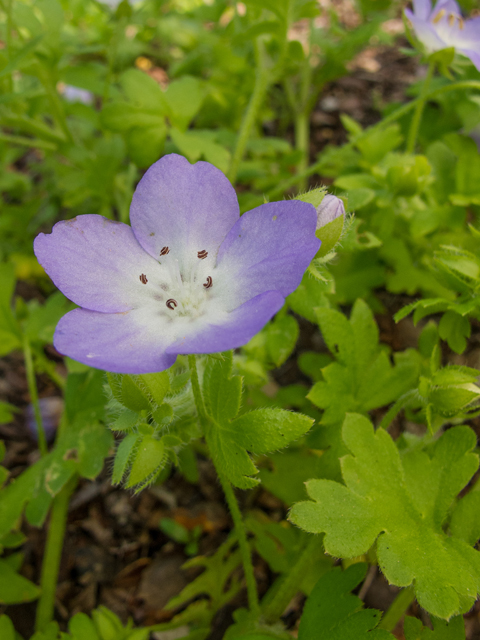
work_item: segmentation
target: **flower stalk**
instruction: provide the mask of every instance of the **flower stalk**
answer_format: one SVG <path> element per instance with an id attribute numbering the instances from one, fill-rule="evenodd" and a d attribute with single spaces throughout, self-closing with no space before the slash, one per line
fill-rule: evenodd
<path id="1" fill-rule="evenodd" d="M 77 484 L 78 476 L 74 475 L 65 485 L 54 499 L 50 519 L 40 581 L 41 593 L 37 608 L 35 625 L 37 631 L 42 631 L 53 618 L 55 602 L 56 589 L 67 519 L 69 500 Z"/>
<path id="2" fill-rule="evenodd" d="M 31 348 L 28 338 L 24 335 L 23 342 L 23 350 L 28 388 L 37 428 L 39 448 L 41 455 L 45 456 L 48 452 L 47 442 L 40 408 L 34 367 Z"/>
<path id="3" fill-rule="evenodd" d="M 424 80 L 419 98 L 416 104 L 415 110 L 410 127 L 408 137 L 406 149 L 408 153 L 414 153 L 418 136 L 419 129 L 425 105 L 427 100 L 430 83 L 435 71 L 436 63 L 435 61 L 431 60 L 428 67 L 427 74 Z"/>
<path id="4" fill-rule="evenodd" d="M 381 620 L 378 626 L 379 629 L 384 629 L 388 631 L 393 631 L 402 617 L 406 612 L 415 598 L 413 587 L 408 587 L 401 590 Z"/>
<path id="5" fill-rule="evenodd" d="M 235 531 L 239 545 L 247 588 L 248 601 L 250 610 L 254 616 L 259 617 L 260 613 L 260 609 L 257 589 L 251 555 L 250 547 L 247 539 L 247 535 L 239 505 L 232 486 L 229 480 L 221 471 L 215 463 L 214 459 L 212 458 L 217 474 L 219 478 L 234 525 Z M 193 393 L 200 421 L 204 429 L 214 429 L 216 426 L 211 417 L 207 414 L 200 385 L 195 355 L 189 355 L 188 358 L 191 375 L 191 380 Z"/>

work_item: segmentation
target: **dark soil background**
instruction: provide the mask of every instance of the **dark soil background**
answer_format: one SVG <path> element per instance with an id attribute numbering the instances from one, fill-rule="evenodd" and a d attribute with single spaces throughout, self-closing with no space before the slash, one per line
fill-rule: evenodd
<path id="1" fill-rule="evenodd" d="M 110 608 L 125 622 L 131 616 L 138 626 L 168 621 L 174 612 L 164 610 L 165 603 L 198 574 L 180 568 L 187 559 L 182 546 L 171 541 L 159 528 L 160 518 L 172 518 L 189 529 L 200 526 L 199 554 L 210 554 L 225 540 L 232 525 L 213 468 L 207 460 L 199 459 L 200 481 L 196 486 L 174 473 L 162 486 L 154 486 L 135 497 L 127 491 L 111 487 L 108 467 L 95 482 L 81 481 L 71 502 L 56 601 L 56 617 L 63 629 L 74 612 L 88 612 L 102 604 Z M 340 114 L 346 113 L 366 127 L 379 120 L 378 105 L 404 101 L 407 88 L 423 70 L 417 68 L 414 58 L 403 55 L 399 48 L 371 47 L 353 62 L 350 75 L 326 87 L 312 115 L 311 154 L 312 162 L 326 144 L 340 145 L 346 141 L 346 133 L 340 121 Z M 37 447 L 28 430 L 25 411 L 29 402 L 24 364 L 21 353 L 14 353 L 0 360 L 0 397 L 20 409 L 12 424 L 0 426 L 0 437 L 8 445 L 5 463 L 13 479 L 38 457 Z M 408 318 L 396 326 L 391 315 L 408 301 L 380 292 L 379 296 L 388 313 L 378 317 L 382 341 L 399 351 L 414 345 L 419 331 Z M 306 349 L 322 350 L 323 342 L 317 328 L 301 319 L 302 330 L 295 355 L 273 375 L 280 386 L 303 381 L 295 362 L 297 354 Z M 389 586 L 376 568 L 372 568 L 359 592 L 367 606 L 386 610 L 399 590 Z M 21 573 L 38 584 L 46 531 L 24 525 L 28 540 L 24 547 L 25 559 Z M 249 494 L 239 492 L 239 498 L 244 508 L 264 510 L 275 521 L 286 518 L 286 507 L 266 490 L 260 489 Z M 0 608 L 11 617 L 18 631 L 26 638 L 33 633 L 35 603 Z M 210 640 L 220 640 L 231 621 L 231 611 L 246 604 L 246 595 L 244 591 L 217 615 Z M 265 592 L 275 577 L 261 558 L 255 557 L 256 575 L 261 592 Z M 480 639 L 479 603 L 466 617 L 468 640 Z M 295 634 L 304 599 L 296 597 L 285 613 L 285 620 Z M 479 334 L 477 327 L 464 363 L 479 367 Z M 41 399 L 59 396 L 59 392 L 46 376 L 40 376 L 38 382 Z M 42 295 L 32 286 L 20 281 L 17 294 L 28 300 Z M 189 630 L 183 629 L 154 634 L 155 640 L 172 640 L 183 637 Z M 405 426 L 401 416 L 392 427 L 392 435 L 397 435 Z M 311 177 L 311 186 L 329 183 L 319 175 Z M 63 368 L 61 360 L 51 347 L 47 354 Z M 413 605 L 409 613 L 423 618 L 417 605 Z M 404 638 L 399 627 L 396 637 Z M 473 425 L 479 434 L 480 425 Z"/>

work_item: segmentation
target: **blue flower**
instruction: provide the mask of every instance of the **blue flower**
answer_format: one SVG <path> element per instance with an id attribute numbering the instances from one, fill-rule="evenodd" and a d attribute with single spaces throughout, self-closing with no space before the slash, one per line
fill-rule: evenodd
<path id="1" fill-rule="evenodd" d="M 317 216 L 314 206 L 297 200 L 266 203 L 240 217 L 236 193 L 224 174 L 208 162 L 189 163 L 184 157 L 173 154 L 162 158 L 147 171 L 134 193 L 130 211 L 131 226 L 94 215 L 85 215 L 55 224 L 51 234 L 36 236 L 34 247 L 36 256 L 57 287 L 80 307 L 64 315 L 56 329 L 53 343 L 59 352 L 88 365 L 113 372 L 138 374 L 164 370 L 173 364 L 178 354 L 209 353 L 232 349 L 247 343 L 283 305 L 285 297 L 297 288 L 306 269 L 319 248 L 320 242 L 315 236 Z"/>
<path id="2" fill-rule="evenodd" d="M 413 0 L 413 13 L 409 9 L 405 9 L 405 14 L 411 24 L 416 35 L 429 54 L 446 48 L 454 48 L 458 52 L 469 58 L 480 72 L 480 16 L 467 20 L 462 19 L 461 11 L 455 0 L 438 0 L 433 10 L 431 0 Z"/>

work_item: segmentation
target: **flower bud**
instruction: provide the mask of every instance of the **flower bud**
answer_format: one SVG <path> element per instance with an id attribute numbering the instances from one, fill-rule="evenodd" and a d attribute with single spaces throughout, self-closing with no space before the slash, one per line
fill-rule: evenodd
<path id="1" fill-rule="evenodd" d="M 344 205 L 341 199 L 328 193 L 323 199 L 320 205 L 316 208 L 317 216 L 317 230 L 341 216 L 345 214 L 345 210 Z"/>

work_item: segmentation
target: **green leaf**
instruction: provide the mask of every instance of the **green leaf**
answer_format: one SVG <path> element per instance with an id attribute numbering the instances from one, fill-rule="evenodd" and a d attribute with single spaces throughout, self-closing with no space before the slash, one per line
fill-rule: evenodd
<path id="1" fill-rule="evenodd" d="M 299 334 L 299 328 L 298 323 L 292 315 L 285 315 L 276 319 L 268 325 L 267 330 L 266 344 L 269 356 L 277 367 L 281 365 L 291 354 L 297 342 Z"/>
<path id="2" fill-rule="evenodd" d="M 345 216 L 343 214 L 325 225 L 316 231 L 316 237 L 320 239 L 322 244 L 315 257 L 324 257 L 331 251 L 332 251 L 340 240 L 343 232 L 345 220 Z"/>
<path id="3" fill-rule="evenodd" d="M 162 115 L 167 115 L 169 111 L 164 92 L 156 81 L 146 73 L 136 69 L 130 68 L 122 74 L 120 81 L 123 91 L 130 102 L 135 105 Z"/>
<path id="4" fill-rule="evenodd" d="M 237 415 L 239 410 L 242 390 L 242 378 L 238 376 L 231 376 L 232 364 L 232 353 L 229 352 L 224 355 L 224 360 L 209 359 L 206 366 L 203 379 L 203 388 L 206 406 L 208 412 L 218 423 L 222 424 L 227 423 Z"/>
<path id="5" fill-rule="evenodd" d="M 310 190 L 303 194 L 296 196 L 295 199 L 304 202 L 312 204 L 316 209 L 320 205 L 325 196 L 327 192 L 325 187 L 322 187 Z"/>
<path id="6" fill-rule="evenodd" d="M 456 505 L 451 516 L 450 527 L 452 535 L 466 541 L 470 545 L 475 545 L 480 538 L 480 492 L 476 491 L 472 491 L 462 498 Z"/>
<path id="7" fill-rule="evenodd" d="M 338 566 L 320 578 L 306 602 L 298 631 L 298 640 L 355 640 L 394 640 L 394 635 L 382 629 L 375 629 L 380 619 L 380 612 L 373 609 L 363 609 L 363 602 L 356 596 L 350 593 L 365 577 L 367 566 L 364 562 L 350 565 L 344 572 Z"/>
<path id="8" fill-rule="evenodd" d="M 142 437 L 136 434 L 128 434 L 122 441 L 118 447 L 115 456 L 112 478 L 112 484 L 116 485 L 120 483 L 130 465 L 133 453 Z"/>
<path id="9" fill-rule="evenodd" d="M 265 408 L 267 409 L 258 409 L 242 415 L 231 423 L 230 430 L 232 438 L 236 443 L 247 450 L 260 455 L 284 448 L 292 442 L 305 434 L 311 427 L 314 420 L 304 415 L 280 409 Z"/>
<path id="10" fill-rule="evenodd" d="M 294 292 L 287 297 L 288 306 L 296 313 L 313 323 L 317 321 L 314 308 L 326 305 L 326 293 L 333 293 L 334 289 L 332 282 L 321 281 L 311 276 L 308 270 L 306 271 L 299 286 Z"/>
<path id="11" fill-rule="evenodd" d="M 67 417 L 72 424 L 77 418 L 81 417 L 86 420 L 90 420 L 103 419 L 105 415 L 105 406 L 107 399 L 103 389 L 104 373 L 99 370 L 90 369 L 83 373 L 71 373 L 68 375 L 65 392 L 65 406 Z"/>
<path id="12" fill-rule="evenodd" d="M 167 131 L 166 123 L 163 119 L 159 119 L 156 123 L 148 127 L 142 126 L 137 126 L 130 129 L 126 134 L 127 151 L 133 162 L 140 168 L 146 168 L 155 162 L 163 153 Z"/>
<path id="13" fill-rule="evenodd" d="M 0 616 L 0 637 L 3 640 L 16 640 L 17 636 L 13 624 L 10 619 L 7 615 L 4 614 Z"/>
<path id="14" fill-rule="evenodd" d="M 148 399 L 134 379 L 129 375 L 122 376 L 121 391 L 122 404 L 132 411 L 137 412 L 149 409 L 150 405 Z"/>
<path id="15" fill-rule="evenodd" d="M 230 154 L 228 150 L 215 142 L 209 137 L 200 134 L 198 130 L 181 132 L 180 129 L 170 128 L 170 137 L 182 154 L 184 154 L 191 162 L 195 162 L 203 157 L 224 172 L 228 171 L 228 166 L 230 159 Z"/>
<path id="16" fill-rule="evenodd" d="M 480 553 L 460 538 L 446 535 L 442 528 L 452 501 L 478 469 L 478 457 L 471 452 L 477 442 L 474 432 L 465 426 L 447 431 L 427 452 L 415 450 L 409 452 L 402 459 L 391 437 L 381 428 L 375 433 L 369 421 L 362 416 L 353 414 L 347 416 L 343 428 L 343 438 L 352 455 L 345 456 L 341 462 L 344 485 L 327 480 L 312 480 L 306 485 L 313 502 L 297 503 L 290 512 L 293 523 L 312 533 L 326 532 L 324 543 L 326 551 L 334 556 L 347 558 L 365 554 L 374 543 L 380 568 L 390 583 L 403 587 L 413 584 L 420 605 L 435 616 L 448 619 L 453 615 L 467 611 L 472 605 L 480 588 Z"/>
<path id="17" fill-rule="evenodd" d="M 404 620 L 404 628 L 405 640 L 465 640 L 465 627 L 463 617 L 459 616 L 453 618 L 447 622 L 437 618 L 433 618 L 433 630 L 427 627 L 423 627 L 421 621 L 416 618 L 406 616 Z"/>
<path id="18" fill-rule="evenodd" d="M 170 379 L 167 371 L 163 371 L 156 373 L 139 375 L 138 378 L 141 384 L 145 386 L 148 392 L 156 404 L 161 405 L 163 402 L 165 395 L 170 389 Z"/>
<path id="19" fill-rule="evenodd" d="M 449 346 L 455 353 L 460 354 L 466 349 L 467 343 L 467 338 L 469 338 L 471 333 L 471 328 L 469 319 L 458 314 L 453 311 L 447 311 L 441 318 L 438 329 L 440 337 L 448 342 Z"/>
<path id="20" fill-rule="evenodd" d="M 145 435 L 138 443 L 137 449 L 126 486 L 129 488 L 148 481 L 152 475 L 162 467 L 165 461 L 165 446 L 164 442 L 151 435 Z"/>
<path id="21" fill-rule="evenodd" d="M 237 444 L 232 436 L 231 429 L 214 427 L 207 430 L 206 435 L 206 440 L 213 458 L 217 467 L 225 474 L 233 485 L 239 488 L 246 489 L 254 487 L 260 481 L 249 476 L 257 474 L 258 470 L 252 461 L 245 449 Z"/>
<path id="22" fill-rule="evenodd" d="M 170 118 L 174 126 L 178 127 L 181 131 L 185 131 L 198 112 L 202 104 L 205 95 L 203 90 L 201 81 L 196 78 L 185 75 L 179 79 L 171 82 L 164 96 L 170 108 Z"/>
<path id="23" fill-rule="evenodd" d="M 200 567 L 205 570 L 186 586 L 179 595 L 172 598 L 166 605 L 166 609 L 175 609 L 195 598 L 208 596 L 209 608 L 214 612 L 228 602 L 233 596 L 237 594 L 241 586 L 236 577 L 232 576 L 232 572 L 241 564 L 241 556 L 239 550 L 231 551 L 236 542 L 236 538 L 232 536 L 209 557 L 198 556 L 186 562 L 182 568 L 195 568 Z"/>
<path id="24" fill-rule="evenodd" d="M 116 419 L 110 426 L 110 429 L 114 431 L 127 431 L 134 427 L 140 419 L 139 414 L 135 412 L 128 409 L 125 409 Z"/>
<path id="25" fill-rule="evenodd" d="M 98 634 L 95 626 L 92 620 L 84 613 L 77 613 L 69 620 L 69 631 L 73 638 L 73 640 L 102 640 Z"/>
<path id="26" fill-rule="evenodd" d="M 13 604 L 25 602 L 29 602 L 38 598 L 40 594 L 40 589 L 31 582 L 19 574 L 11 567 L 9 563 L 4 560 L 0 559 L 0 604 Z"/>

